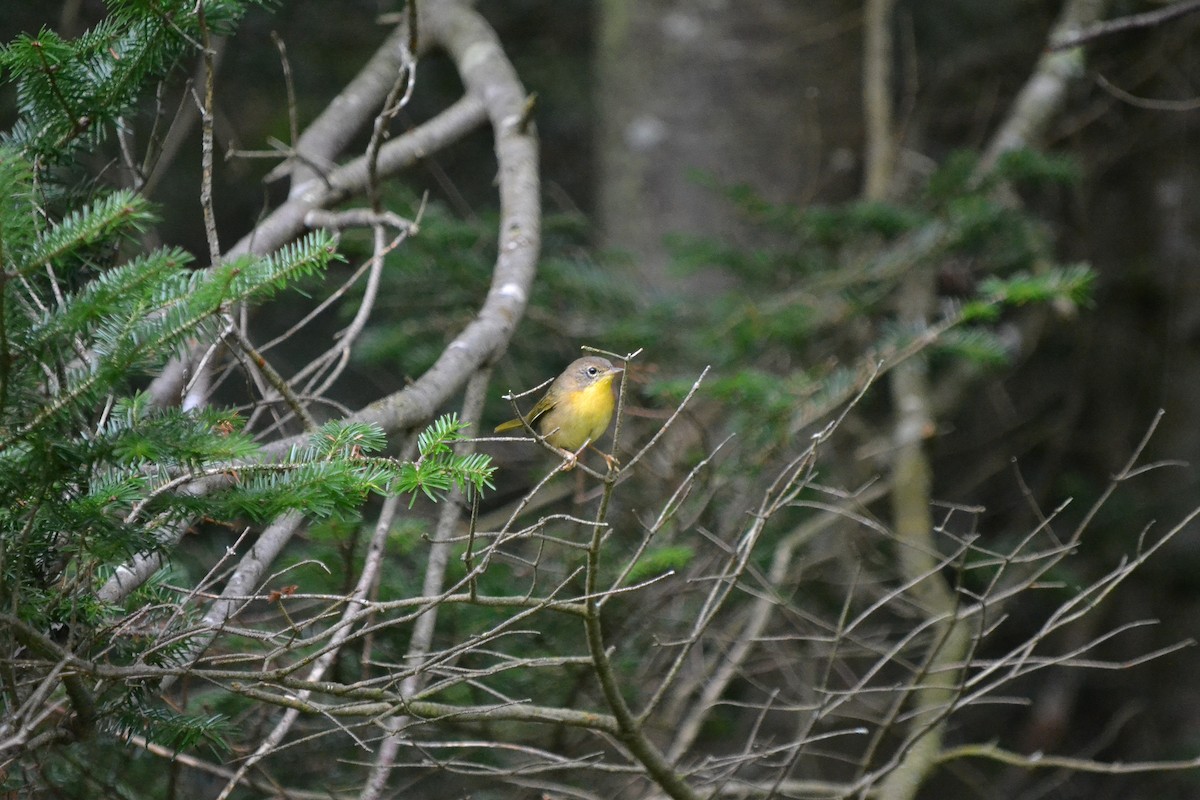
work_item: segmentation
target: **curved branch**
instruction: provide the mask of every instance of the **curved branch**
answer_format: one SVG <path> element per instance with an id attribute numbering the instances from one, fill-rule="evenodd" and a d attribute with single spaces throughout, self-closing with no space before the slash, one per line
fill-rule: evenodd
<path id="1" fill-rule="evenodd" d="M 265 254 L 283 246 L 308 230 L 307 218 L 311 212 L 328 208 L 349 198 L 366 193 L 368 173 L 365 157 L 359 157 L 329 173 L 326 181 L 310 185 L 306 191 L 291 198 L 266 217 L 228 251 L 227 259 L 248 253 Z M 393 175 L 413 165 L 430 153 L 443 149 L 473 131 L 486 117 L 484 104 L 476 97 L 468 94 L 431 119 L 387 143 L 380 149 L 378 167 L 379 175 Z M 167 406 L 176 404 L 190 375 L 195 359 L 181 358 L 173 361 L 152 381 L 147 391 L 156 405 Z"/>
<path id="2" fill-rule="evenodd" d="M 437 409 L 464 385 L 469 376 L 504 350 L 525 309 L 535 274 L 540 247 L 540 186 L 536 133 L 525 117 L 525 92 L 497 37 L 483 19 L 460 0 L 447 0 L 423 9 L 421 26 L 430 40 L 448 51 L 458 68 L 469 94 L 435 118 L 382 147 L 379 154 L 378 174 L 390 174 L 469 132 L 485 112 L 492 125 L 496 144 L 500 198 L 499 247 L 490 290 L 474 320 L 447 347 L 431 368 L 410 386 L 374 403 L 352 416 L 353 421 L 374 422 L 390 433 L 411 428 L 433 417 Z M 307 213 L 365 191 L 368 180 L 366 158 L 358 158 L 330 175 L 328 184 L 314 185 L 276 210 L 231 249 L 230 256 L 246 252 L 265 253 L 279 247 L 304 230 Z M 140 558 L 138 568 L 117 570 L 123 580 L 110 582 L 103 591 L 107 598 L 123 597 L 152 574 L 159 561 L 157 557 Z M 153 397 L 179 396 L 175 381 L 183 381 L 188 371 L 182 363 L 158 378 L 150 389 Z M 263 456 L 270 459 L 287 453 L 299 439 L 292 437 L 265 446 Z"/>
<path id="3" fill-rule="evenodd" d="M 430 369 L 412 385 L 374 403 L 353 416 L 355 420 L 375 423 L 389 431 L 403 430 L 427 419 L 482 365 L 502 353 L 526 307 L 540 249 L 540 190 L 536 134 L 525 118 L 526 94 L 495 34 L 480 16 L 459 0 L 449 0 L 422 8 L 421 29 L 448 51 L 458 67 L 469 94 L 483 100 L 494 132 L 500 195 L 500 222 L 498 255 L 489 292 L 475 319 L 454 339 Z"/>
<path id="4" fill-rule="evenodd" d="M 481 104 L 494 131 L 500 198 L 499 248 L 490 290 L 474 320 L 447 347 L 431 368 L 409 387 L 376 401 L 351 417 L 356 421 L 375 423 L 390 432 L 408 429 L 432 417 L 437 408 L 464 385 L 469 375 L 503 351 L 526 307 L 540 250 L 540 185 L 536 134 L 525 118 L 526 95 L 494 32 L 480 16 L 459 0 L 448 0 L 422 8 L 421 28 L 431 40 L 448 51 L 458 68 L 468 92 L 451 122 L 457 125 L 474 118 Z M 301 230 L 308 210 L 333 203 L 367 185 L 367 165 L 362 158 L 341 169 L 326 189 L 314 190 L 291 200 L 234 247 L 260 253 L 282 244 Z M 295 441 L 287 438 L 266 447 L 267 457 L 286 452 Z M 380 153 L 380 173 L 384 172 L 393 161 L 386 145 Z M 405 152 L 415 158 L 429 152 L 412 140 Z"/>
<path id="5" fill-rule="evenodd" d="M 334 160 L 360 130 L 376 113 L 404 64 L 409 34 L 408 25 L 402 22 L 394 28 L 387 38 L 353 80 L 335 97 L 306 129 L 294 146 L 297 156 L 292 167 L 292 186 L 290 195 L 294 197 L 304 193 L 320 178 L 314 164 L 333 164 Z"/>
<path id="6" fill-rule="evenodd" d="M 1061 111 L 1067 90 L 1072 83 L 1083 75 L 1083 53 L 1078 48 L 1067 50 L 1047 50 L 1040 58 L 1030 79 L 1024 84 L 1003 124 L 993 137 L 980 162 L 979 173 L 986 173 L 994 167 L 998 158 L 1008 152 L 1031 146 L 1043 139 L 1050 124 Z M 1092 24 L 1102 17 L 1110 0 L 1068 0 L 1048 37 L 1048 41 L 1053 42 L 1065 38 L 1080 29 Z"/>

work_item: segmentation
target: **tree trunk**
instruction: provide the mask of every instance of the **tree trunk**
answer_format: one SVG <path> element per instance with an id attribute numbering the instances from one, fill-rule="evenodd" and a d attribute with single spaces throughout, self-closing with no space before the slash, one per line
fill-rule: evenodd
<path id="1" fill-rule="evenodd" d="M 629 256 L 650 288 L 661 291 L 675 284 L 663 236 L 674 233 L 712 237 L 740 246 L 753 246 L 750 229 L 741 221 L 731 200 L 702 184 L 697 174 L 709 176 L 721 187 L 746 183 L 772 202 L 805 202 L 815 198 L 844 199 L 858 190 L 862 131 L 860 91 L 861 17 L 858 5 L 826 0 L 798 4 L 789 0 L 768 0 L 745 4 L 707 0 L 606 0 L 602 4 L 597 54 L 598 94 L 598 213 L 603 247 Z M 692 289 L 709 290 L 716 285 L 709 275 L 689 280 Z"/>

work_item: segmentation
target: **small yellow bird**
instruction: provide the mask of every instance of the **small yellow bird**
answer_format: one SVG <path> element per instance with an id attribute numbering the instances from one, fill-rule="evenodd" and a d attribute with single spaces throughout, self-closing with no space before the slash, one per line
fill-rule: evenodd
<path id="1" fill-rule="evenodd" d="M 603 357 L 589 356 L 575 360 L 555 379 L 546 392 L 524 418 L 546 441 L 560 450 L 568 463 L 565 469 L 572 469 L 580 452 L 588 445 L 593 445 L 607 431 L 614 409 L 613 380 L 624 370 Z M 494 429 L 497 433 L 522 427 L 523 421 L 519 418 L 504 422 Z M 611 469 L 616 462 L 612 455 L 601 453 Z"/>

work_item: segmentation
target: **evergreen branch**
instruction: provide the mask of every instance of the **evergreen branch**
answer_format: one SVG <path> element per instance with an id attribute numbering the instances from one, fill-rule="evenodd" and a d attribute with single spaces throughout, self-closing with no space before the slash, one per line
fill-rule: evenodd
<path id="1" fill-rule="evenodd" d="M 55 397 L 9 436 L 0 440 L 0 453 L 64 413 L 69 413 L 93 392 L 115 384 L 143 364 L 181 346 L 214 318 L 225 304 L 271 294 L 299 277 L 314 273 L 338 257 L 330 238 L 321 232 L 314 232 L 300 241 L 267 258 L 247 258 L 209 270 L 188 275 L 182 283 L 165 283 L 165 289 L 172 300 L 165 309 L 152 311 L 145 307 L 145 300 L 134 300 L 132 307 L 124 309 L 121 317 L 104 317 L 95 326 L 94 363 L 69 372 L 62 388 Z"/>
<path id="2" fill-rule="evenodd" d="M 0 418 L 5 418 L 8 403 L 11 363 L 11 355 L 8 331 L 8 309 L 9 273 L 0 266 Z M 4 265 L 4 227 L 0 222 L 0 265 Z"/>
<path id="3" fill-rule="evenodd" d="M 181 713 L 161 707 L 149 706 L 143 703 L 120 705 L 116 710 L 113 719 L 104 726 L 109 732 L 122 739 L 130 739 L 136 736 L 147 742 L 169 747 L 176 750 L 188 750 L 204 744 L 217 753 L 225 753 L 230 750 L 224 739 L 234 729 L 227 717 L 219 714 L 203 715 Z"/>
<path id="4" fill-rule="evenodd" d="M 262 257 L 246 256 L 213 269 L 215 274 L 222 276 L 221 280 L 227 280 L 233 295 L 239 299 L 264 299 L 298 279 L 314 274 L 324 269 L 331 261 L 343 260 L 336 250 L 336 239 L 324 231 L 313 231 L 292 242 L 288 243 L 275 252 Z"/>
<path id="5" fill-rule="evenodd" d="M 986 301 L 1019 306 L 1030 303 L 1041 303 L 1059 300 L 1068 300 L 1074 303 L 1084 302 L 1090 295 L 1097 275 L 1087 264 L 1075 264 L 1064 267 L 1053 269 L 1034 275 L 1023 273 L 1005 279 L 989 278 L 980 285 L 980 294 Z"/>
<path id="6" fill-rule="evenodd" d="M 386 437 L 379 426 L 366 423 L 339 420 L 326 423 L 310 437 L 307 457 L 313 460 L 332 460 L 336 458 L 361 457 L 363 453 L 380 451 L 386 444 Z"/>
<path id="7" fill-rule="evenodd" d="M 137 466 L 149 464 L 164 465 L 202 465 L 251 458 L 259 448 L 249 436 L 240 431 L 241 420 L 235 413 L 208 408 L 185 412 L 177 408 L 164 408 L 153 405 L 148 394 L 141 392 L 131 397 L 118 400 L 106 424 L 98 431 L 93 443 L 94 448 L 107 450 L 119 464 Z"/>
<path id="8" fill-rule="evenodd" d="M 200 277 L 184 268 L 191 262 L 191 255 L 177 247 L 141 255 L 121 265 L 105 271 L 89 281 L 81 290 L 67 297 L 63 303 L 50 310 L 30 333 L 30 347 L 44 346 L 62 338 L 87 334 L 92 327 L 111 317 L 130 314 L 137 307 L 159 308 L 173 304 L 191 295 Z"/>
<path id="9" fill-rule="evenodd" d="M 51 94 L 65 116 L 71 120 L 73 129 L 78 131 L 80 125 L 86 125 L 87 118 L 79 116 L 64 95 L 58 81 L 57 75 L 60 65 L 51 63 L 44 43 L 37 40 L 29 40 L 29 47 L 37 56 L 42 76 L 46 82 Z"/>
<path id="10" fill-rule="evenodd" d="M 45 28 L 35 36 L 22 35 L 0 52 L 0 67 L 7 68 L 17 84 L 22 117 L 2 139 L 43 160 L 65 161 L 76 148 L 96 142 L 116 121 L 133 110 L 142 91 L 153 81 L 165 78 L 189 49 L 200 49 L 197 39 L 201 11 L 212 28 L 228 32 L 244 10 L 244 2 L 205 2 L 202 7 L 185 0 L 165 0 L 154 4 L 113 2 L 111 16 L 74 40 L 67 41 Z"/>
<path id="11" fill-rule="evenodd" d="M 139 227 L 152 219 L 147 201 L 128 190 L 120 190 L 92 202 L 87 208 L 77 209 L 47 231 L 14 265 L 15 271 L 25 274 L 54 263 L 87 247 L 110 240 L 114 235 Z"/>

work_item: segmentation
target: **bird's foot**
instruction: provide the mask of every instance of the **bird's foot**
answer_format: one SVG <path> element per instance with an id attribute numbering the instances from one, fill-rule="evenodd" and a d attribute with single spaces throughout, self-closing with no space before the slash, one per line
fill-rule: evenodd
<path id="1" fill-rule="evenodd" d="M 578 454 L 568 450 L 560 448 L 560 453 L 564 460 L 561 469 L 564 472 L 568 472 L 574 469 L 578 462 Z"/>

